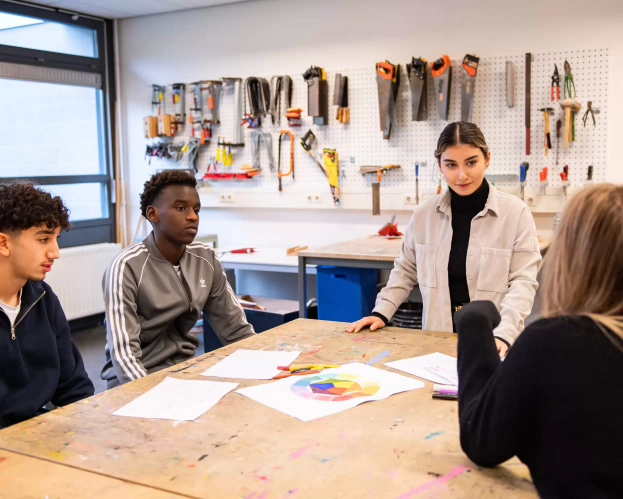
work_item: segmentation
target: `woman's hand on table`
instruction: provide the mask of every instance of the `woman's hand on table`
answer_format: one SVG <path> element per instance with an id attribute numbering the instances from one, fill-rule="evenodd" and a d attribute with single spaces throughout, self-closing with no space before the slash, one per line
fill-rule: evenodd
<path id="1" fill-rule="evenodd" d="M 385 327 L 385 324 L 383 320 L 377 317 L 373 316 L 369 316 L 363 318 L 358 321 L 351 324 L 344 330 L 348 333 L 359 333 L 364 327 L 369 327 L 370 331 L 374 331 Z"/>

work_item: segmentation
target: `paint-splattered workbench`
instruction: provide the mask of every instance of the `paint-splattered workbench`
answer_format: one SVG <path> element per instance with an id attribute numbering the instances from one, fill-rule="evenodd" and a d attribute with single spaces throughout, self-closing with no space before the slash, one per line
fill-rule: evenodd
<path id="1" fill-rule="evenodd" d="M 297 320 L 237 344 L 231 345 L 163 371 L 21 424 L 0 431 L 0 448 L 187 497 L 305 498 L 310 497 L 393 497 L 406 498 L 444 495 L 469 498 L 536 497 L 527 468 L 515 459 L 496 469 L 480 469 L 468 460 L 459 447 L 457 402 L 433 400 L 431 382 L 423 389 L 396 395 L 386 400 L 364 404 L 342 413 L 305 423 L 232 392 L 217 405 L 194 422 L 183 423 L 112 416 L 113 412 L 169 376 L 184 379 L 200 379 L 199 374 L 238 348 L 257 349 L 303 350 L 300 361 L 330 363 L 364 362 L 386 370 L 383 362 L 436 352 L 456 355 L 456 338 L 450 334 L 389 328 L 377 333 L 345 334 L 344 324 L 309 320 Z M 263 383 L 259 381 L 241 381 L 240 387 Z"/>
<path id="2" fill-rule="evenodd" d="M 40 459 L 0 450 L 0 497 L 15 499 L 21 498 L 72 499 L 94 498 L 101 499 L 119 499 L 123 498 L 142 499 L 179 499 L 185 497 L 179 495 L 132 483 L 96 473 L 86 471 Z"/>

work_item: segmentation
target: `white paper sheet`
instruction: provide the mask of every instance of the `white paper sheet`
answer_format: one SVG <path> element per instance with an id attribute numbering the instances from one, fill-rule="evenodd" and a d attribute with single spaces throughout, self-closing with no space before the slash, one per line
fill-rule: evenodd
<path id="1" fill-rule="evenodd" d="M 286 366 L 290 364 L 300 355 L 301 351 L 264 351 L 238 350 L 233 353 L 210 368 L 200 375 L 204 376 L 219 377 L 224 378 L 247 379 L 263 380 L 272 378 L 281 373 L 277 368 L 280 366 Z"/>
<path id="2" fill-rule="evenodd" d="M 381 400 L 397 393 L 423 388 L 425 384 L 420 381 L 360 363 L 350 363 L 337 368 L 324 370 L 320 373 L 303 376 L 294 376 L 266 384 L 241 389 L 236 392 L 258 402 L 304 421 L 308 421 L 350 409 L 364 402 Z M 329 390 L 336 390 L 332 394 Z"/>
<path id="3" fill-rule="evenodd" d="M 420 377 L 438 384 L 458 386 L 457 359 L 453 357 L 437 352 L 431 354 L 385 363 L 386 366 Z"/>
<path id="4" fill-rule="evenodd" d="M 179 421 L 187 421 L 194 420 L 214 406 L 228 393 L 237 387 L 239 383 L 218 382 L 205 380 L 183 380 L 167 377 L 164 381 L 115 412 L 112 415 L 154 419 L 167 419 Z"/>

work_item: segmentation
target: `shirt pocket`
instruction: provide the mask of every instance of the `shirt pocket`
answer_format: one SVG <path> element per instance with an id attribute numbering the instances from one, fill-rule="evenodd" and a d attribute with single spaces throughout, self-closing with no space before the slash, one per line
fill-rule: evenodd
<path id="1" fill-rule="evenodd" d="M 494 292 L 505 294 L 508 293 L 510 265 L 512 256 L 512 250 L 483 247 L 481 250 L 480 261 L 480 265 L 477 286 L 478 290 Z"/>
<path id="2" fill-rule="evenodd" d="M 416 262 L 418 281 L 419 284 L 424 286 L 433 288 L 436 287 L 436 262 L 437 246 L 433 245 L 422 245 L 416 243 L 415 247 L 416 251 Z"/>

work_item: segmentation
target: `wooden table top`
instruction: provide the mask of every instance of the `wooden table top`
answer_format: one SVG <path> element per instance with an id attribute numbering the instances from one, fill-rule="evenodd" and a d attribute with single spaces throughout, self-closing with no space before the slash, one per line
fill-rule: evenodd
<path id="1" fill-rule="evenodd" d="M 403 239 L 389 239 L 382 237 L 372 237 L 363 238 L 299 252 L 299 256 L 338 259 L 363 260 L 372 261 L 388 261 L 392 262 L 399 256 L 402 247 Z"/>
<path id="2" fill-rule="evenodd" d="M 198 374 L 239 348 L 254 349 L 303 350 L 299 361 L 329 363 L 365 362 L 386 370 L 383 362 L 436 352 L 456 355 L 456 335 L 390 328 L 375 333 L 345 334 L 345 324 L 308 320 L 297 320 L 280 327 L 74 404 L 0 431 L 0 448 L 192 497 L 244 497 L 251 498 L 318 497 L 429 497 L 450 490 L 452 497 L 537 497 L 527 469 L 516 458 L 495 469 L 481 469 L 469 461 L 460 448 L 457 402 L 431 399 L 432 383 L 426 382 L 426 388 L 396 395 L 385 400 L 363 404 L 338 414 L 308 422 L 302 422 L 233 392 L 196 421 L 183 423 L 112 416 L 112 413 L 169 376 L 181 379 L 205 379 Z M 241 380 L 240 387 L 266 382 Z"/>
<path id="3" fill-rule="evenodd" d="M 370 237 L 353 240 L 317 248 L 314 248 L 299 252 L 299 256 L 321 258 L 376 261 L 389 261 L 393 262 L 400 254 L 403 242 L 403 238 L 395 239 L 389 239 L 382 237 L 378 237 L 370 236 Z M 539 240 L 540 251 L 543 251 L 549 247 L 551 241 L 545 240 Z"/>
<path id="4" fill-rule="evenodd" d="M 116 499 L 123 498 L 144 499 L 178 499 L 186 497 L 113 478 L 40 459 L 0 450 L 0 482 L 1 486 L 0 497 L 7 498 L 14 498 L 83 499 L 88 496 L 100 499 Z"/>

